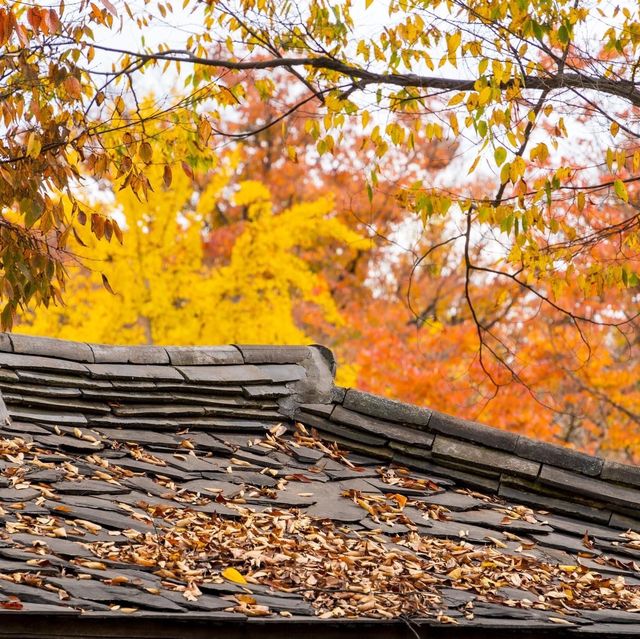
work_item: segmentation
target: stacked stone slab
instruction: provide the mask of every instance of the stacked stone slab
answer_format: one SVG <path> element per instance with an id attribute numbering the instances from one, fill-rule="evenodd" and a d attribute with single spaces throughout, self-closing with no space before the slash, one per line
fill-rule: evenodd
<path id="1" fill-rule="evenodd" d="M 640 468 L 605 460 L 564 447 L 530 439 L 521 435 L 461 419 L 435 411 L 391 400 L 357 390 L 336 388 L 329 404 L 301 404 L 295 416 L 301 422 L 318 430 L 326 438 L 349 448 L 377 458 L 456 480 L 467 485 L 541 508 L 547 508 L 623 529 L 640 527 Z"/>
<path id="2" fill-rule="evenodd" d="M 131 346 L 113 347 L 18 335 L 3 335 L 0 341 L 0 387 L 8 413 L 14 423 L 54 423 L 60 426 L 127 428 L 157 428 L 171 430 L 193 427 L 217 430 L 263 431 L 282 420 L 286 405 L 297 399 L 321 399 L 316 389 L 324 381 L 319 379 L 317 361 L 324 362 L 325 353 L 316 347 L 290 347 L 275 349 L 256 347 L 221 346 L 208 348 Z M 327 379 L 332 380 L 325 364 Z"/>
<path id="3" fill-rule="evenodd" d="M 375 458 L 457 480 L 463 484 L 538 507 L 551 509 L 620 528 L 636 527 L 640 516 L 640 468 L 595 457 L 434 411 L 333 384 L 335 361 L 329 350 L 321 346 L 226 346 L 204 347 L 106 346 L 13 334 L 0 334 L 0 387 L 8 415 L 17 427 L 22 423 L 80 427 L 178 430 L 185 427 L 215 431 L 261 432 L 279 422 L 293 418 L 318 431 L 326 439 Z"/>

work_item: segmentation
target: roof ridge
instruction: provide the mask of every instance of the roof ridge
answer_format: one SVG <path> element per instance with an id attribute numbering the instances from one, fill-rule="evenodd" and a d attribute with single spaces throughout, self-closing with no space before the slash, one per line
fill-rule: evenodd
<path id="1" fill-rule="evenodd" d="M 190 346 L 154 345 L 109 345 L 16 333 L 0 332 L 0 352 L 57 358 L 82 363 L 155 364 L 188 365 L 288 364 L 296 364 L 307 358 L 312 350 L 318 350 L 326 361 L 329 368 L 335 367 L 335 361 L 329 348 L 321 345 L 279 345 L 233 344 Z"/>
<path id="2" fill-rule="evenodd" d="M 575 450 L 414 405 L 389 399 L 359 390 L 335 387 L 331 404 L 302 404 L 295 414 L 297 420 L 322 432 L 324 437 L 348 448 L 422 471 L 457 479 L 463 483 L 541 508 L 548 508 L 620 528 L 638 527 L 640 523 L 640 466 L 619 463 Z"/>

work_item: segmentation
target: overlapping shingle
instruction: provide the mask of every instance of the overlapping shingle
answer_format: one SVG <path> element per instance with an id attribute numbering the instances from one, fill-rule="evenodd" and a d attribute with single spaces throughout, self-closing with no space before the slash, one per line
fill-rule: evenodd
<path id="1" fill-rule="evenodd" d="M 333 359 L 317 347 L 222 347 L 206 348 L 106 347 L 3 334 L 0 339 L 0 385 L 7 411 L 0 422 L 0 611 L 5 615 L 104 615 L 108 618 L 178 618 L 241 621 L 257 616 L 278 619 L 411 617 L 418 624 L 484 629 L 535 628 L 583 633 L 640 626 L 640 577 L 633 562 L 640 558 L 640 535 L 628 530 L 640 516 L 637 470 L 365 393 L 332 388 Z"/>

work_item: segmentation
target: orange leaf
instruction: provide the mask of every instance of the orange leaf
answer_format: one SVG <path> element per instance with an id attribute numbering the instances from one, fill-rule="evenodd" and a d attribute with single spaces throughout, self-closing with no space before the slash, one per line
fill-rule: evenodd
<path id="1" fill-rule="evenodd" d="M 399 494 L 396 493 L 391 496 L 397 503 L 400 509 L 404 508 L 407 502 L 407 497 L 403 495 Z"/>
<path id="2" fill-rule="evenodd" d="M 74 99 L 79 99 L 82 95 L 82 87 L 78 79 L 73 76 L 68 76 L 63 84 L 66 91 L 69 96 Z"/>
<path id="3" fill-rule="evenodd" d="M 42 16 L 39 9 L 35 8 L 36 7 L 32 7 L 27 10 L 27 18 L 29 23 L 34 31 L 35 33 L 39 30 L 42 20 Z"/>
<path id="4" fill-rule="evenodd" d="M 4 609 L 13 610 L 19 610 L 23 609 L 23 605 L 16 596 L 10 595 L 7 601 L 0 601 L 0 607 Z"/>

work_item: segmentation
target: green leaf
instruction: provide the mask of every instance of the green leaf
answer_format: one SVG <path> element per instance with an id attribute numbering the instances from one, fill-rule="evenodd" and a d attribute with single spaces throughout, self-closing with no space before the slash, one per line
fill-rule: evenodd
<path id="1" fill-rule="evenodd" d="M 20 202 L 20 208 L 24 216 L 26 228 L 31 228 L 43 214 L 44 210 L 44 204 L 37 195 L 35 198 L 23 198 Z"/>
<path id="2" fill-rule="evenodd" d="M 562 25 L 558 30 L 558 38 L 562 44 L 567 44 L 569 41 L 569 33 L 565 25 Z"/>
<path id="3" fill-rule="evenodd" d="M 540 24 L 536 22 L 532 23 L 533 32 L 537 40 L 542 41 L 543 39 L 543 32 L 542 28 Z"/>
<path id="4" fill-rule="evenodd" d="M 503 147 L 497 147 L 494 152 L 494 157 L 497 165 L 500 167 L 505 160 L 507 156 L 507 152 L 505 148 Z"/>

